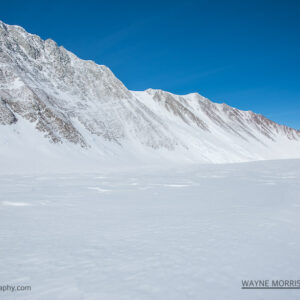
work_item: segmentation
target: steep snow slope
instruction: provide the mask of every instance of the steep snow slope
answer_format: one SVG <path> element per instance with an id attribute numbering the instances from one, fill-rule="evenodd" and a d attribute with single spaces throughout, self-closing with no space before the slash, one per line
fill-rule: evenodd
<path id="1" fill-rule="evenodd" d="M 276 124 L 260 115 L 235 109 L 224 104 L 216 104 L 197 94 L 181 96 L 158 90 L 149 90 L 142 92 L 130 92 L 113 74 L 107 67 L 79 59 L 73 54 L 49 39 L 45 41 L 39 37 L 28 33 L 21 27 L 8 25 L 0 22 L 0 161 L 3 171 L 32 168 L 35 164 L 38 170 L 56 169 L 63 164 L 78 168 L 96 168 L 105 163 L 128 163 L 145 161 L 161 163 L 162 161 L 195 162 L 234 162 L 264 159 L 300 157 L 300 131 Z"/>
<path id="2" fill-rule="evenodd" d="M 149 89 L 144 92 L 134 92 L 134 94 L 146 104 L 159 116 L 168 122 L 179 140 L 190 149 L 191 155 L 195 155 L 195 159 L 202 157 L 203 160 L 214 162 L 239 161 L 296 157 L 300 156 L 300 131 L 276 123 L 262 116 L 251 111 L 242 111 L 224 104 L 214 103 L 202 96 L 196 93 L 181 96 L 160 90 Z"/>
<path id="3" fill-rule="evenodd" d="M 0 74 L 1 86 L 0 98 L 1 97 L 2 124 L 15 124 L 18 115 L 32 122 L 36 122 L 36 128 L 44 133 L 51 142 L 58 143 L 66 141 L 85 147 L 90 146 L 82 133 L 81 128 L 76 128 L 76 120 L 91 134 L 101 137 L 105 140 L 119 143 L 122 138 L 131 137 L 151 147 L 173 147 L 167 135 L 163 133 L 164 129 L 159 120 L 141 103 L 136 99 L 132 95 L 126 88 L 112 73 L 107 67 L 97 65 L 93 62 L 81 60 L 62 47 L 58 47 L 54 41 L 50 40 L 43 41 L 37 36 L 29 34 L 20 27 L 16 26 L 7 26 L 2 23 L 0 27 L 1 55 L 1 70 Z"/>

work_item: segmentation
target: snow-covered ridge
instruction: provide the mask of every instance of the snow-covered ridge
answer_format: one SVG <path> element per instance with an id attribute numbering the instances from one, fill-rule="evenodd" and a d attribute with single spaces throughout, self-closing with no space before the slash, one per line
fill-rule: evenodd
<path id="1" fill-rule="evenodd" d="M 7 25 L 0 21 L 0 160 L 6 163 L 12 160 L 17 161 L 35 152 L 33 159 L 42 161 L 49 158 L 49 152 L 54 160 L 75 157 L 78 162 L 84 157 L 87 161 L 120 160 L 128 161 L 150 159 L 159 160 L 210 162 L 232 162 L 267 159 L 300 157 L 300 131 L 276 123 L 262 116 L 249 111 L 242 111 L 223 104 L 216 104 L 198 94 L 190 94 L 181 96 L 158 90 L 149 89 L 142 92 L 129 91 L 114 75 L 109 68 L 90 61 L 82 60 L 50 39 L 44 40 L 37 36 L 26 32 L 22 27 Z"/>

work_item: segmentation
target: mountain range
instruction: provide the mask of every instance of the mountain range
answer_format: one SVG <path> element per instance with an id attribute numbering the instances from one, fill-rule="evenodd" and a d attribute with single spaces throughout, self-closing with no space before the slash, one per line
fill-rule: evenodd
<path id="1" fill-rule="evenodd" d="M 88 165 L 96 169 L 105 165 L 135 162 L 139 164 L 144 163 L 229 163 L 273 159 L 300 158 L 300 131 L 274 122 L 260 114 L 249 111 L 243 111 L 224 104 L 215 103 L 197 93 L 177 95 L 161 90 L 130 91 L 115 76 L 110 69 L 103 65 L 81 59 L 51 39 L 43 40 L 38 36 L 27 32 L 21 27 L 0 22 L 0 158 L 1 172 L 30 169 L 39 170 L 71 168 L 76 165 L 83 169 Z"/>

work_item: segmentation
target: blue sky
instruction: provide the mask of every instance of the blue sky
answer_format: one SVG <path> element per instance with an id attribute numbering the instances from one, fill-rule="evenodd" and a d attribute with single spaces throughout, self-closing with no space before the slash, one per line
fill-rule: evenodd
<path id="1" fill-rule="evenodd" d="M 143 90 L 149 88 L 158 88 L 180 94 L 198 92 L 216 102 L 223 102 L 241 109 L 250 110 L 261 113 L 278 122 L 300 129 L 300 1 L 296 0 L 264 0 L 238 1 L 232 0 L 162 1 L 113 1 L 63 1 L 17 1 L 11 0 L 1 2 L 0 19 L 6 23 L 23 26 L 27 31 L 38 34 L 44 39 L 51 38 L 83 59 L 91 59 L 98 63 L 107 65 L 128 88 L 134 90 Z"/>

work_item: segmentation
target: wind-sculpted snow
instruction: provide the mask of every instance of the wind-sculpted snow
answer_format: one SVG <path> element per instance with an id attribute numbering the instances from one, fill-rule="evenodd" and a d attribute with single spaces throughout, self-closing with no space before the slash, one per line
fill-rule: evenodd
<path id="1" fill-rule="evenodd" d="M 45 300 L 103 300 L 217 300 L 221 299 L 232 300 L 294 300 L 299 299 L 299 290 L 241 290 L 241 280 L 299 280 L 300 256 L 300 228 L 299 224 L 300 202 L 300 160 L 255 162 L 242 164 L 202 165 L 190 168 L 176 168 L 166 171 L 161 170 L 121 172 L 117 169 L 113 172 L 82 174 L 32 176 L 24 175 L 0 176 L 0 230 L 1 236 L 0 259 L 0 285 L 31 286 L 31 291 L 15 292 L 0 292 L 0 299 Z"/>
<path id="2" fill-rule="evenodd" d="M 0 22 L 0 153 L 2 160 L 29 157 L 35 147 L 32 143 L 43 144 L 47 141 L 49 149 L 39 147 L 34 160 L 47 158 L 49 152 L 63 160 L 71 155 L 97 157 L 96 153 L 100 154 L 102 160 L 108 160 L 108 154 L 113 158 L 123 156 L 124 160 L 149 156 L 164 160 L 199 162 L 233 162 L 264 159 L 300 157 L 300 131 L 277 124 L 258 114 L 239 110 L 224 104 L 216 104 L 198 94 L 180 96 L 159 90 L 150 89 L 143 92 L 129 91 L 114 75 L 107 67 L 80 59 L 50 39 L 44 40 L 37 36 L 27 33 L 22 27 L 7 25 Z M 17 154 L 18 144 L 21 137 L 23 137 L 22 151 Z M 50 144 L 59 144 L 60 148 L 54 147 Z M 14 149 L 14 156 L 10 153 L 10 149 Z"/>

